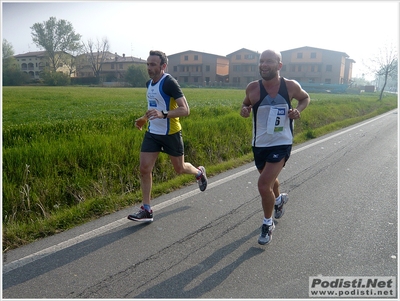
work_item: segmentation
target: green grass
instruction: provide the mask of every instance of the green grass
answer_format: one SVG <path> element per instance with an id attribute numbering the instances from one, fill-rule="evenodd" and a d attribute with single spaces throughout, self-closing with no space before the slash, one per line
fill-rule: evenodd
<path id="1" fill-rule="evenodd" d="M 147 107 L 144 88 L 47 87 L 3 87 L 3 251 L 67 229 L 140 202 L 141 196 L 138 173 L 139 169 L 139 151 L 144 132 L 137 130 L 133 124 L 135 119 L 143 115 Z M 200 89 L 184 89 L 192 112 L 189 117 L 181 118 L 185 148 L 185 159 L 195 165 L 205 165 L 210 176 L 251 161 L 251 120 L 240 117 L 239 112 L 244 96 L 244 90 Z M 302 119 L 295 122 L 295 143 L 300 143 L 374 116 L 397 107 L 397 95 L 387 95 L 383 101 L 377 101 L 378 94 L 350 95 L 311 94 L 312 103 L 302 114 Z M 166 155 L 161 154 L 154 170 L 153 198 L 193 182 L 193 177 L 185 175 L 177 176 Z"/>

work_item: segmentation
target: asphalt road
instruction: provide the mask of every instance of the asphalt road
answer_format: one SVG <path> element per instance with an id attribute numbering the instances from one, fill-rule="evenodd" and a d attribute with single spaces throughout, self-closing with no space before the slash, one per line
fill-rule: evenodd
<path id="1" fill-rule="evenodd" d="M 395 110 L 362 123 L 294 147 L 292 155 L 280 176 L 281 191 L 290 194 L 285 214 L 277 223 L 270 245 L 260 246 L 257 241 L 263 217 L 257 187 L 258 173 L 252 163 L 210 178 L 207 190 L 201 193 L 195 184 L 153 200 L 154 222 L 150 224 L 134 223 L 125 217 L 136 209 L 130 208 L 9 252 L 3 255 L 3 298 L 309 298 L 309 276 L 397 276 L 398 234 L 398 116 Z"/>

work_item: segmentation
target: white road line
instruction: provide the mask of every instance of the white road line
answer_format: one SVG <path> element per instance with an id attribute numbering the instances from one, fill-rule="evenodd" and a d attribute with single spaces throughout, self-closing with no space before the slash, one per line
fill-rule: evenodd
<path id="1" fill-rule="evenodd" d="M 123 218 L 83 234 L 77 236 L 68 240 L 42 250 L 19 259 L 4 265 L 3 266 L 3 273 L 7 273 L 15 269 L 62 250 L 79 243 L 92 238 L 130 222 L 127 218 Z M 292 151 L 292 155 L 314 146 L 327 141 L 341 135 L 375 121 L 388 115 L 393 114 L 393 110 L 387 113 L 338 133 Z M 156 210 L 160 210 L 189 198 L 202 192 L 197 189 L 191 191 L 154 206 L 152 207 Z M 255 171 L 255 167 L 251 167 L 222 179 L 212 183 L 208 184 L 208 188 L 213 188 L 230 181 L 250 172 Z"/>

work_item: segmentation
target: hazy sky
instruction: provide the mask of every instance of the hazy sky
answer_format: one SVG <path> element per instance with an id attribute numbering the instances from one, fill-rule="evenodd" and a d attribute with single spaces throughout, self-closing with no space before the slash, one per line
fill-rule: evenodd
<path id="1" fill-rule="evenodd" d="M 353 77 L 361 77 L 362 73 L 367 73 L 366 65 L 371 57 L 376 57 L 381 49 L 392 46 L 398 49 L 399 41 L 399 2 L 395 1 L 151 1 L 98 1 L 90 2 L 72 1 L 66 2 L 48 1 L 44 2 L 2 1 L 2 37 L 12 44 L 16 55 L 41 49 L 33 45 L 30 28 L 35 23 L 41 23 L 53 17 L 71 22 L 76 33 L 82 34 L 82 41 L 108 38 L 111 52 L 146 59 L 150 49 L 162 50 L 168 55 L 189 50 L 200 51 L 224 56 L 242 48 L 260 52 L 269 48 L 284 50 L 308 46 L 344 52 L 357 62 L 354 66 Z"/>

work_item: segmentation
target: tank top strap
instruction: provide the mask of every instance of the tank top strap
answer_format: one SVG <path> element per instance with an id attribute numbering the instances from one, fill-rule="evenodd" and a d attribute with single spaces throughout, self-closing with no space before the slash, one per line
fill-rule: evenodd
<path id="1" fill-rule="evenodd" d="M 289 109 L 291 106 L 289 96 L 285 80 L 282 76 L 279 90 L 278 94 L 282 96 L 287 102 L 289 106 Z"/>
<path id="2" fill-rule="evenodd" d="M 260 92 L 260 100 L 263 100 L 268 94 L 268 93 L 265 88 L 263 84 L 262 85 L 262 80 L 259 80 Z"/>

